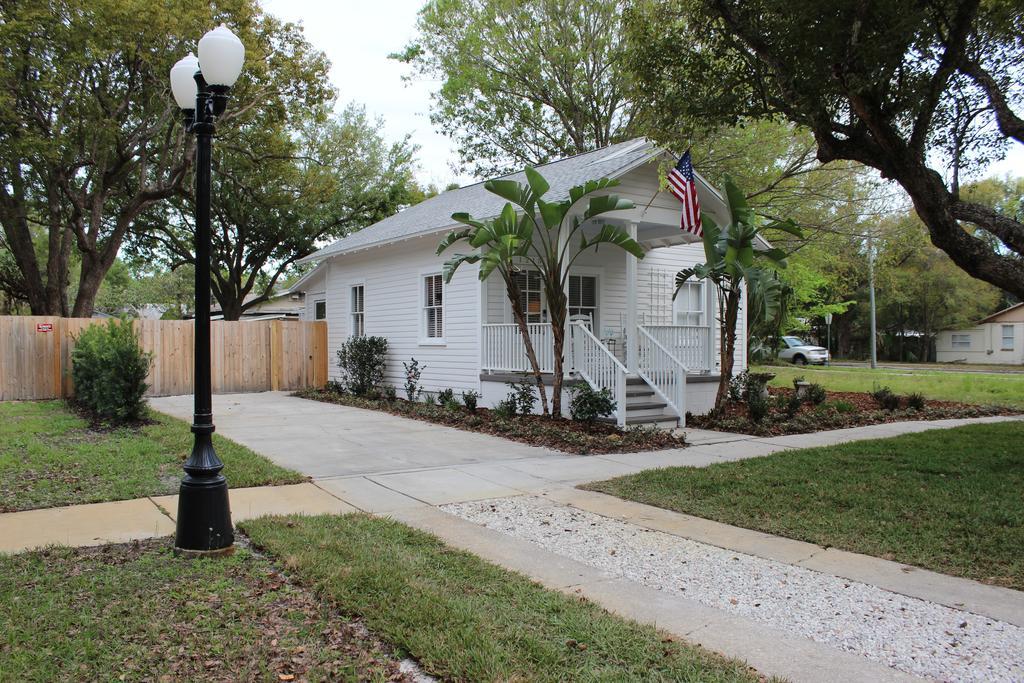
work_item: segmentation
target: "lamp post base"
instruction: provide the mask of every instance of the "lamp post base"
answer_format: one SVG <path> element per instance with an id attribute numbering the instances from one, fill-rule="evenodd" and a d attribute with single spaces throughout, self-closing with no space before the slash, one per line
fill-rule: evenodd
<path id="1" fill-rule="evenodd" d="M 186 476 L 180 485 L 176 529 L 175 552 L 187 554 L 223 554 L 232 550 L 234 541 L 226 479 L 220 475 L 213 477 L 198 479 Z"/>

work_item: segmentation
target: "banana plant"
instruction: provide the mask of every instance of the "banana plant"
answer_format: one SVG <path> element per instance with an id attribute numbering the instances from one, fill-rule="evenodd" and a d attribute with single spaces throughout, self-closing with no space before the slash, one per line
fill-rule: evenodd
<path id="1" fill-rule="evenodd" d="M 465 213 L 454 213 L 451 218 L 468 227 L 448 234 L 438 247 L 438 255 L 454 244 L 464 241 L 476 251 L 466 254 L 456 254 L 445 263 L 445 277 L 449 278 L 462 263 L 480 263 L 479 277 L 482 281 L 497 270 L 503 278 L 516 322 L 523 337 L 546 414 L 547 403 L 542 376 L 530 338 L 520 289 L 514 276 L 526 269 L 535 270 L 540 276 L 552 327 L 554 366 L 550 414 L 561 416 L 561 391 L 564 379 L 563 357 L 568 306 L 565 292 L 571 267 L 582 253 L 607 245 L 624 250 L 642 259 L 645 249 L 622 228 L 609 223 L 591 228 L 587 222 L 604 214 L 633 208 L 633 202 L 605 192 L 618 185 L 618 181 L 606 178 L 591 180 L 569 189 L 566 199 L 545 200 L 551 186 L 537 170 L 527 167 L 525 171 L 526 183 L 505 179 L 489 180 L 484 188 L 507 201 L 498 217 L 480 221 Z"/>
<path id="2" fill-rule="evenodd" d="M 781 249 L 771 248 L 758 252 L 755 247 L 759 237 L 767 230 L 777 230 L 800 238 L 804 234 L 792 220 L 764 222 L 756 215 L 747 202 L 744 194 L 730 177 L 726 175 L 724 183 L 730 218 L 729 224 L 720 227 L 711 215 L 702 212 L 703 244 L 706 259 L 704 263 L 679 271 L 676 276 L 676 296 L 684 284 L 692 278 L 711 282 L 717 290 L 721 372 L 715 406 L 716 411 L 721 410 L 728 397 L 728 389 L 734 364 L 737 320 L 744 287 L 756 295 L 747 298 L 761 308 L 754 314 L 769 318 L 778 315 L 783 289 L 774 271 L 786 267 L 785 254 Z"/>

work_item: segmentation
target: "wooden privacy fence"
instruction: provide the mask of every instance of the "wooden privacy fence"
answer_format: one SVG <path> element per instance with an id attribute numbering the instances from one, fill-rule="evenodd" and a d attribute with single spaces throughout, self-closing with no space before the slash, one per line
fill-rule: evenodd
<path id="1" fill-rule="evenodd" d="M 327 326 L 325 322 L 275 320 L 271 321 L 212 321 L 211 326 L 212 385 L 214 393 L 224 393 L 298 389 L 323 386 L 327 380 Z M 0 400 L 28 400 L 67 397 L 73 394 L 71 375 L 71 354 L 77 337 L 84 328 L 96 324 L 106 324 L 107 319 L 68 318 L 37 316 L 0 316 Z M 138 332 L 142 349 L 153 353 L 153 362 L 148 378 L 148 397 L 192 393 L 194 329 L 193 321 L 157 320 L 134 320 L 133 325 Z"/>

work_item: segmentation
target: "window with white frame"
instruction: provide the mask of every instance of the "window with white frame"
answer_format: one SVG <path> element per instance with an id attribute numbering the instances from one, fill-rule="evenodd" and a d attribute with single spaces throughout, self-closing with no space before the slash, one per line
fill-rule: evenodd
<path id="1" fill-rule="evenodd" d="M 971 346 L 971 334 L 951 334 L 951 347 L 954 349 L 969 349 Z"/>
<path id="2" fill-rule="evenodd" d="M 433 274 L 423 277 L 424 288 L 423 293 L 423 323 L 424 337 L 428 339 L 442 339 L 444 335 L 443 324 L 443 283 L 441 274 Z"/>
<path id="3" fill-rule="evenodd" d="M 351 287 L 351 336 L 360 337 L 365 335 L 364 302 L 364 285 L 355 285 Z"/>
<path id="4" fill-rule="evenodd" d="M 326 320 L 326 301 L 322 299 L 314 301 L 314 320 Z"/>
<path id="5" fill-rule="evenodd" d="M 682 326 L 705 326 L 705 291 L 703 282 L 685 282 L 680 288 L 673 302 L 674 324 Z"/>
<path id="6" fill-rule="evenodd" d="M 515 280 L 520 291 L 520 300 L 528 323 L 538 323 L 543 322 L 543 294 L 540 273 L 534 270 L 520 271 L 515 274 Z"/>
<path id="7" fill-rule="evenodd" d="M 578 275 L 569 275 L 568 311 L 571 321 L 574 316 L 583 315 L 589 316 L 592 329 L 597 328 L 597 280 L 596 276 Z"/>
<path id="8" fill-rule="evenodd" d="M 1014 325 L 1001 325 L 1001 350 L 1006 351 L 1014 351 Z"/>

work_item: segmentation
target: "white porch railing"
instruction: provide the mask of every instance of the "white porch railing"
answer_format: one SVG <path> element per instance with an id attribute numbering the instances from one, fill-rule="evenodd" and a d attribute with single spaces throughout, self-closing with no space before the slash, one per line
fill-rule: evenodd
<path id="1" fill-rule="evenodd" d="M 482 329 L 481 345 L 482 343 L 481 366 L 482 371 L 513 372 L 533 372 L 525 350 L 525 346 L 518 324 L 511 324 L 483 324 Z M 531 340 L 542 372 L 550 373 L 554 371 L 553 340 L 551 323 L 529 323 L 528 327 Z"/>
<path id="2" fill-rule="evenodd" d="M 714 351 L 715 347 L 713 328 L 706 326 L 643 326 L 652 338 L 680 362 L 690 372 L 711 372 L 715 369 Z M 640 335 L 638 341 L 642 342 L 644 336 Z"/>
<path id="3" fill-rule="evenodd" d="M 686 411 L 685 404 L 686 378 L 687 370 L 683 363 L 653 337 L 645 327 L 638 325 L 638 373 L 679 418 L 684 422 Z"/>
<path id="4" fill-rule="evenodd" d="M 608 389 L 616 403 L 616 418 L 619 426 L 624 428 L 626 413 L 626 386 L 627 370 L 588 328 L 582 323 L 578 322 L 570 325 L 570 340 L 572 364 L 576 372 L 596 390 Z"/>

